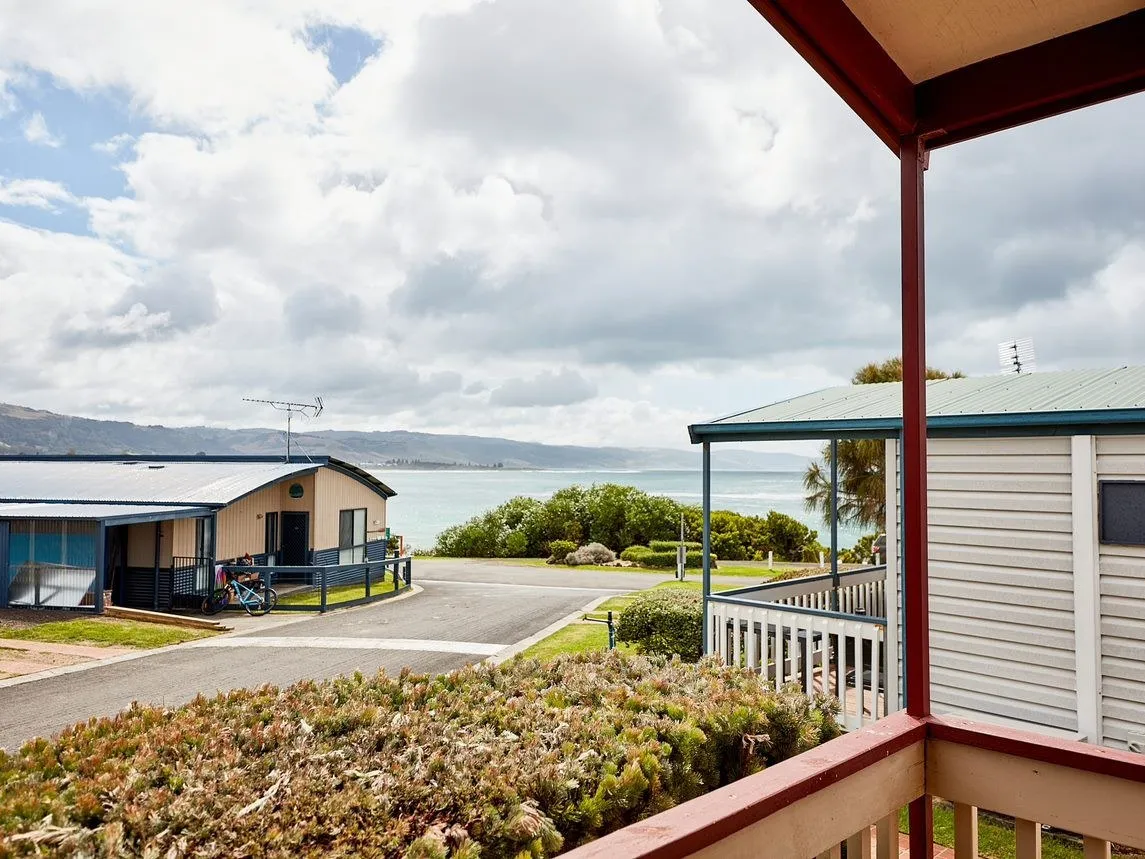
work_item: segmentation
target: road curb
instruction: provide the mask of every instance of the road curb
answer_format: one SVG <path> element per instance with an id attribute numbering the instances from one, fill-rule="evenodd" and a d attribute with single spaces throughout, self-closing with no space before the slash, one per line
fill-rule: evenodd
<path id="1" fill-rule="evenodd" d="M 612 595 L 604 595 L 592 601 L 582 608 L 553 623 L 531 636 L 507 647 L 484 661 L 494 665 L 499 665 L 526 650 L 534 644 L 544 639 L 567 626 L 582 619 L 584 614 L 592 611 L 612 597 Z"/>

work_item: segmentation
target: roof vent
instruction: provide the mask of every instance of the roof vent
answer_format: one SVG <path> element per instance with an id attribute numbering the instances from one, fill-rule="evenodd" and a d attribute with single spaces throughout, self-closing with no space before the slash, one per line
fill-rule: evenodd
<path id="1" fill-rule="evenodd" d="M 150 464 L 147 469 L 156 470 L 165 468 L 165 465 L 159 464 Z"/>

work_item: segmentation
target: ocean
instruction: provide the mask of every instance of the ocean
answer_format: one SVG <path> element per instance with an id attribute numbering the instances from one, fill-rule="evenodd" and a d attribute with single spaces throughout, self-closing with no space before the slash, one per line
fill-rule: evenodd
<path id="1" fill-rule="evenodd" d="M 369 469 L 375 475 L 398 493 L 388 504 L 388 518 L 392 533 L 404 536 L 406 543 L 420 549 L 432 548 L 439 532 L 520 495 L 544 500 L 560 489 L 575 484 L 614 483 L 630 485 L 652 494 L 666 496 L 687 504 L 701 503 L 701 471 L 532 471 L 488 469 L 470 470 L 433 470 Z M 764 515 L 773 509 L 792 516 L 818 531 L 821 544 L 829 544 L 829 527 L 804 510 L 801 472 L 712 471 L 712 509 L 724 509 L 750 515 Z M 839 546 L 851 546 L 861 535 L 859 529 L 840 527 Z"/>

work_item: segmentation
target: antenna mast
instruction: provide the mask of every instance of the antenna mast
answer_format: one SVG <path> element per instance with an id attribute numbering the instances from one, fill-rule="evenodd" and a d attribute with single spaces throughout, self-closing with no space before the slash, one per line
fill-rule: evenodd
<path id="1" fill-rule="evenodd" d="M 1003 372 L 1013 372 L 1017 374 L 1036 372 L 1036 364 L 1033 340 L 1028 338 L 1004 341 L 998 345 L 999 364 Z"/>
<path id="2" fill-rule="evenodd" d="M 286 444 L 286 461 L 290 462 L 291 452 L 292 418 L 295 413 L 306 415 L 313 418 L 319 417 L 323 411 L 324 405 L 321 397 L 316 395 L 314 403 L 305 404 L 286 401 L 277 401 L 249 398 L 243 398 L 244 402 L 263 404 L 269 405 L 279 411 L 285 411 L 287 415 Z"/>

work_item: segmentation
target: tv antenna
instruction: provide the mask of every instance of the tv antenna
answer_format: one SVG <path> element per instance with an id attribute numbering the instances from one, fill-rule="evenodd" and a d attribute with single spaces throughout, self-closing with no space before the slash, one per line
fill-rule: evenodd
<path id="1" fill-rule="evenodd" d="M 287 412 L 286 444 L 286 461 L 290 462 L 291 452 L 292 418 L 295 413 L 300 414 L 313 418 L 319 417 L 323 411 L 324 405 L 321 396 L 316 396 L 314 402 L 306 404 L 286 401 L 277 401 L 249 398 L 243 398 L 244 402 L 271 405 L 275 410 Z"/>
<path id="2" fill-rule="evenodd" d="M 1036 372 L 1036 362 L 1033 341 L 1030 337 L 1003 342 L 998 345 L 998 355 L 1001 368 L 1003 372 L 1012 372 L 1018 374 Z"/>

